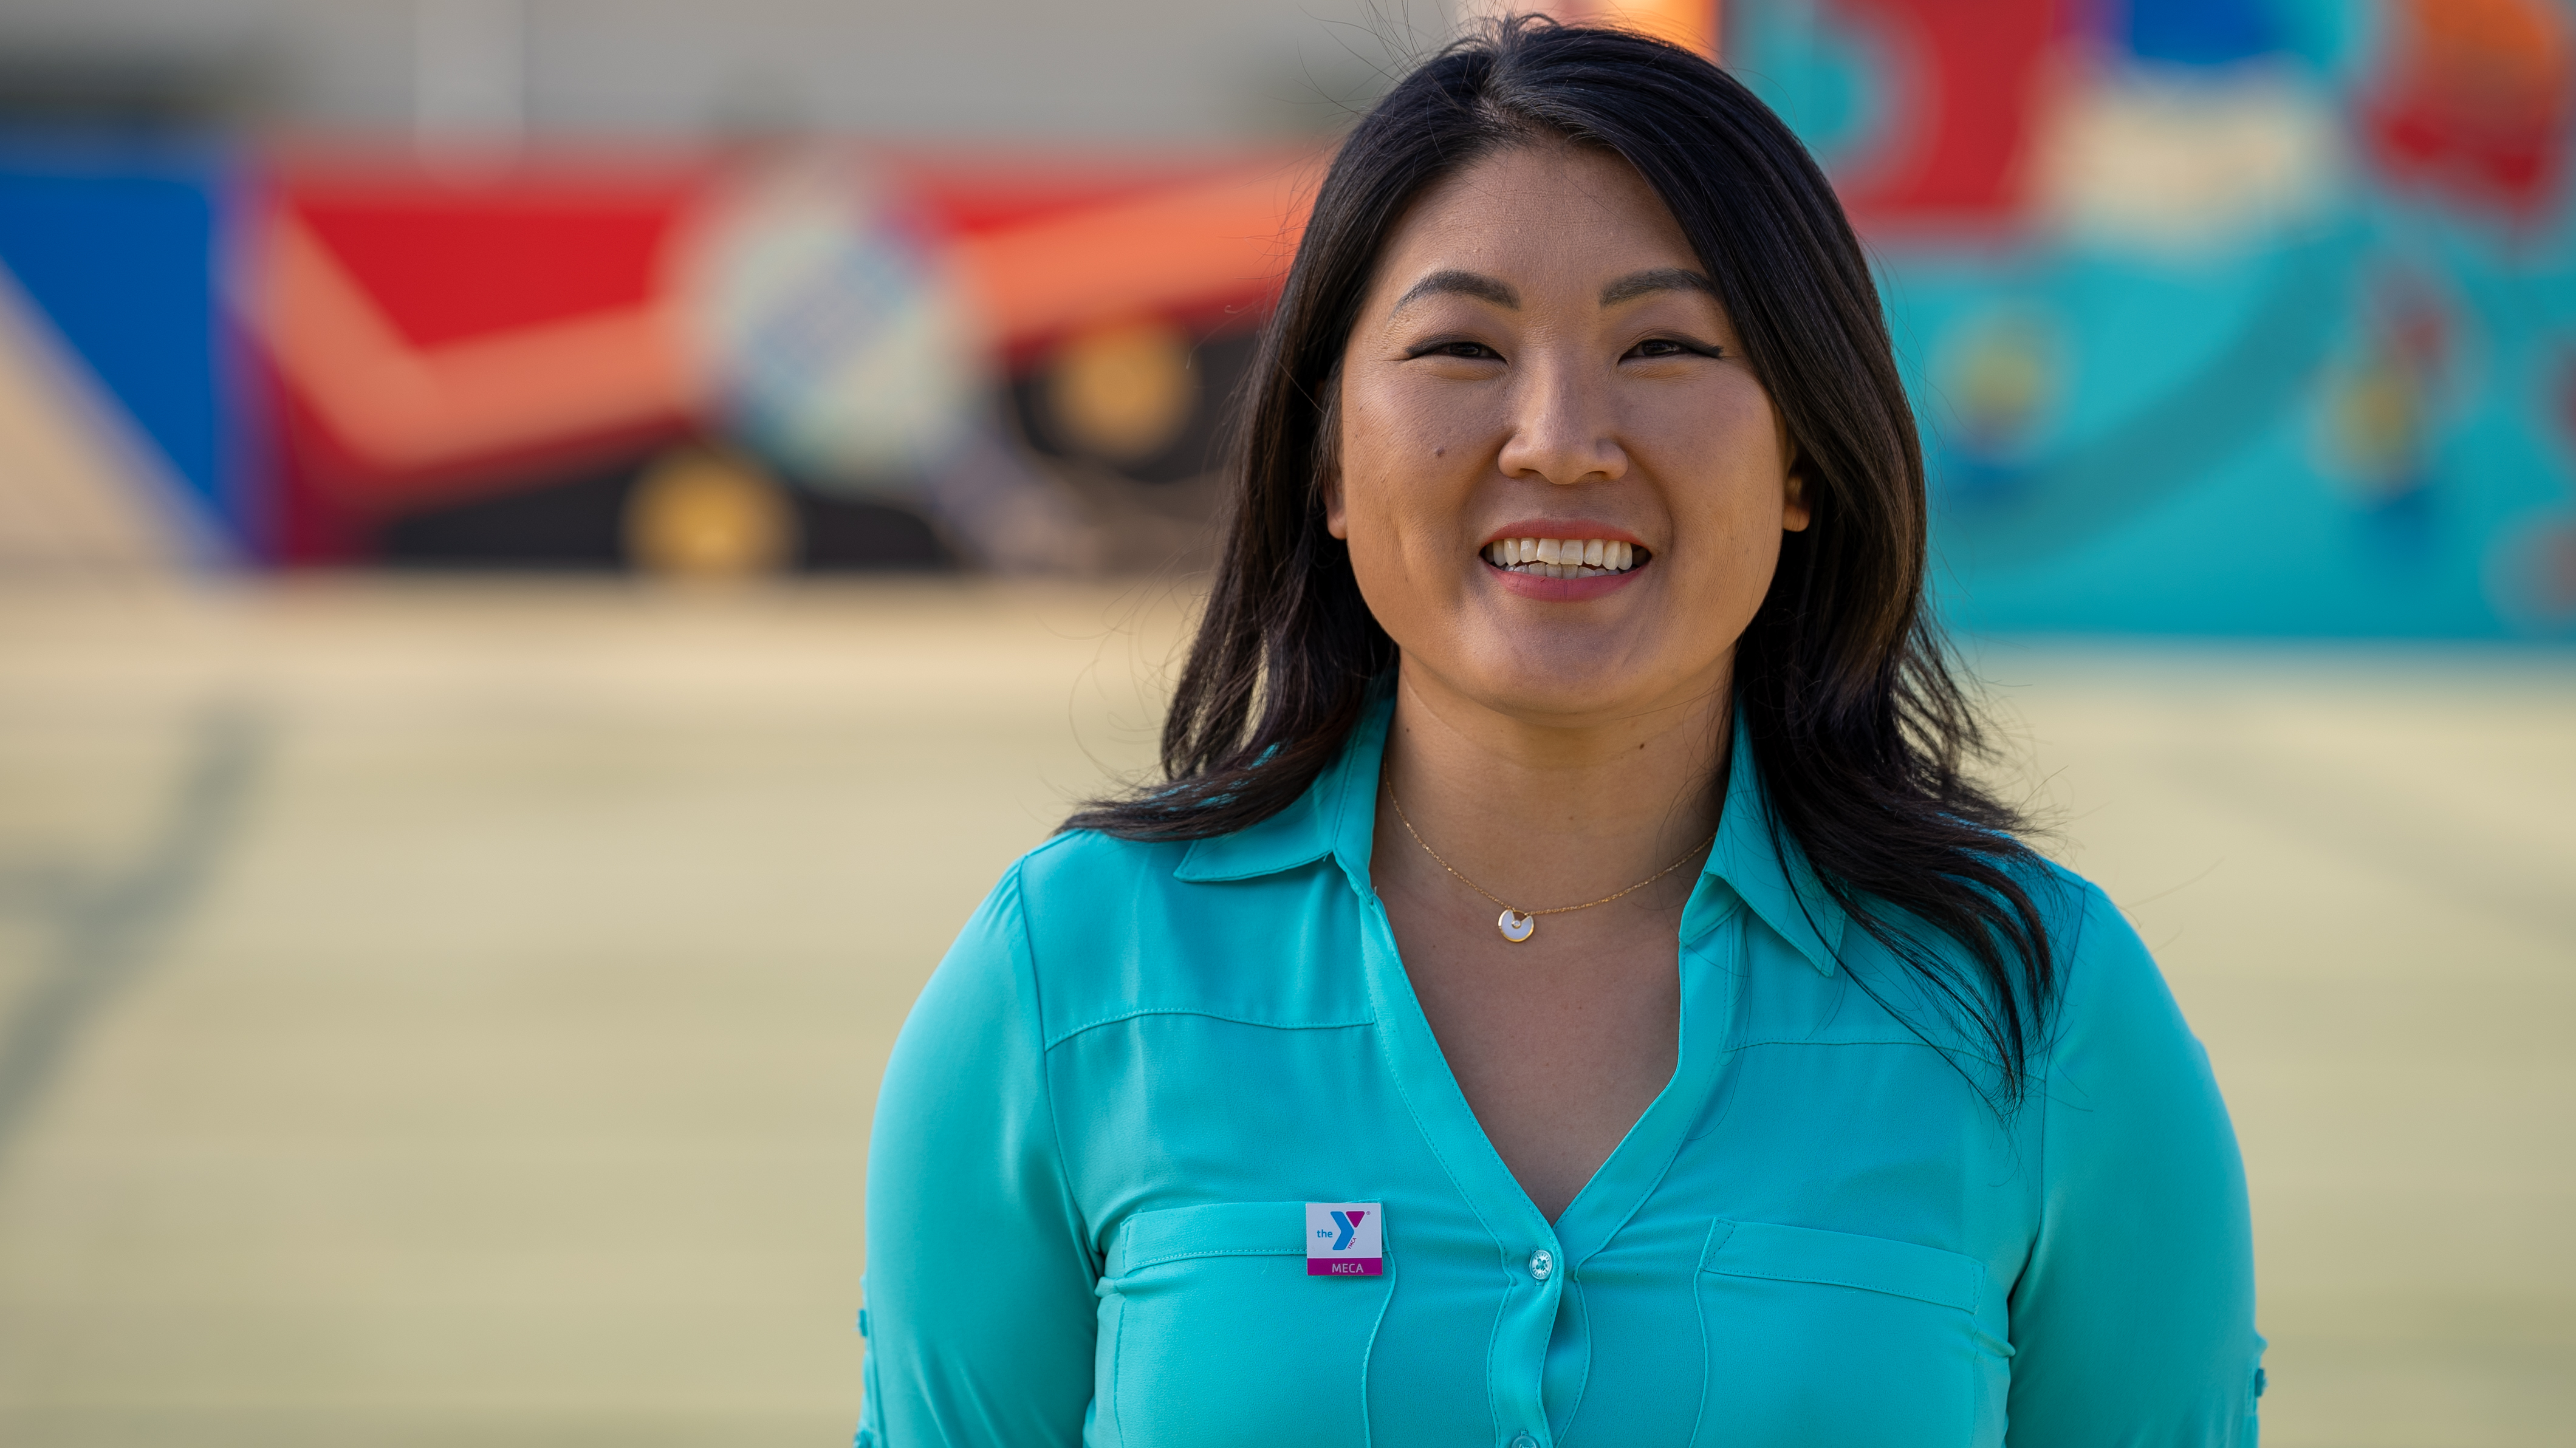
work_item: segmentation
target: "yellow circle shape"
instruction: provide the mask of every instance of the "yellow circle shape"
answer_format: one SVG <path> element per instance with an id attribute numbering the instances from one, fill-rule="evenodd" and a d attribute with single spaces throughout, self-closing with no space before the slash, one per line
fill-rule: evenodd
<path id="1" fill-rule="evenodd" d="M 798 527 L 794 508 L 782 489 L 759 469 L 737 458 L 688 448 L 665 455 L 648 468 L 627 498 L 623 516 L 626 557 L 637 567 L 650 573 L 693 578 L 737 578 L 771 573 L 787 565 L 796 550 Z"/>
<path id="2" fill-rule="evenodd" d="M 1171 446 L 1186 425 L 1198 401 L 1198 381 L 1190 366 L 1190 340 L 1178 329 L 1163 323 L 1128 323 L 1077 334 L 1059 347 L 1047 372 L 1044 394 L 1049 420 L 1059 436 L 1079 450 L 1114 463 L 1137 463 Z"/>

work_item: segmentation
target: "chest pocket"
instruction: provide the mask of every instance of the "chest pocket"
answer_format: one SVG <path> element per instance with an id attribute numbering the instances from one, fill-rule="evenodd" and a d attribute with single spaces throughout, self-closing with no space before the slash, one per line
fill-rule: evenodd
<path id="1" fill-rule="evenodd" d="M 1721 1221 L 1713 1227 L 1697 1276 L 1698 1306 L 1707 1361 L 1696 1445 L 1804 1444 L 1824 1448 L 1899 1445 L 1911 1448 L 2000 1444 L 2009 1356 L 2006 1309 L 1981 1263 L 1962 1255 L 1883 1238 L 1762 1223 Z"/>
<path id="2" fill-rule="evenodd" d="M 1390 1277 L 1308 1277 L 1304 1250 L 1302 1201 L 1199 1205 L 1135 1214 L 1116 1232 L 1102 1281 L 1092 1440 L 1132 1447 L 1307 1444 L 1328 1448 L 1365 1444 L 1364 1399 L 1368 1351 L 1390 1293 Z"/>

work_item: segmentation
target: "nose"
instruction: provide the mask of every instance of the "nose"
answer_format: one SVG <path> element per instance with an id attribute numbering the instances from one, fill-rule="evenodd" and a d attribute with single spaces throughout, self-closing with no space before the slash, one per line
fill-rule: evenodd
<path id="1" fill-rule="evenodd" d="M 1619 480 L 1624 476 L 1629 460 L 1617 437 L 1608 379 L 1574 363 L 1543 361 L 1527 369 L 1514 399 L 1512 430 L 1496 461 L 1507 478 L 1534 477 L 1558 485 Z"/>

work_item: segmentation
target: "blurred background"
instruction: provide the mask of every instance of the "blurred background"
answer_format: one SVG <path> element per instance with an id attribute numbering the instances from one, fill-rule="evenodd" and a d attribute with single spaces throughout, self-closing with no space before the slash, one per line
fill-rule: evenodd
<path id="1" fill-rule="evenodd" d="M 0 0 L 0 1443 L 838 1442 L 857 1416 L 862 1162 L 876 1075 L 910 998 L 989 881 L 1082 796 L 1141 772 L 1209 554 L 1217 431 L 1336 135 L 1407 67 L 1495 5 L 1424 0 L 951 0 Z M 2295 1445 L 2557 1444 L 2576 1417 L 2576 325 L 2576 5 L 2548 0 L 1674 0 L 1551 8 L 1640 25 L 1715 53 L 1798 127 L 1837 179 L 1876 261 L 1932 465 L 1941 601 L 2007 726 L 2006 787 L 2058 821 L 2049 848 L 2106 886 L 2154 944 L 2231 1097 L 2255 1190 L 2272 1442 Z"/>

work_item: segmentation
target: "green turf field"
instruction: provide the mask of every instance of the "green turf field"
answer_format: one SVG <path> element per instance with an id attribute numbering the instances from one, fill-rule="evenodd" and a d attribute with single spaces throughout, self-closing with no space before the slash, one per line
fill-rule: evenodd
<path id="1" fill-rule="evenodd" d="M 0 591 L 0 1444 L 20 1445 L 838 1444 L 857 1410 L 862 1161 L 874 1080 L 905 1005 L 991 877 L 1105 774 L 1143 765 L 1180 614 L 1167 590 L 1034 590 L 936 582 L 709 595 L 598 584 L 372 582 L 164 591 Z M 2230 1094 L 2253 1178 L 2271 1373 L 2265 1441 L 2277 1445 L 2552 1444 L 2576 1421 L 2576 718 L 2576 655 L 2008 644 L 1981 649 L 2030 792 L 2061 821 L 2056 851 L 2111 890 L 2157 949 Z"/>

